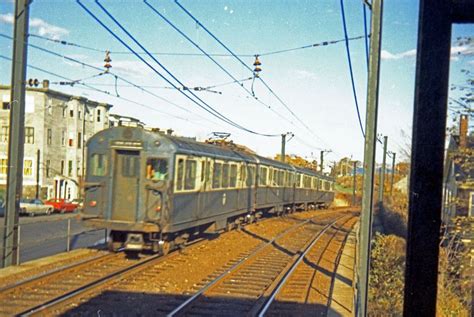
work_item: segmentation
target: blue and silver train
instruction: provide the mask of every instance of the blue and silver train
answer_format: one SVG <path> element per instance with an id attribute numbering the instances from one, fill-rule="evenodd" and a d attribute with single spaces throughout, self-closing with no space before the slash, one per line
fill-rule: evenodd
<path id="1" fill-rule="evenodd" d="M 230 229 L 270 213 L 283 213 L 301 209 L 329 207 L 334 198 L 334 179 L 311 170 L 301 168 L 256 155 L 236 147 L 201 143 L 189 138 L 177 137 L 140 128 L 115 127 L 97 133 L 87 142 L 87 172 L 84 188 L 85 196 L 83 219 L 87 226 L 110 229 L 109 249 L 114 250 L 123 249 L 131 251 L 149 250 L 166 254 L 171 248 L 184 243 L 200 233 Z"/>

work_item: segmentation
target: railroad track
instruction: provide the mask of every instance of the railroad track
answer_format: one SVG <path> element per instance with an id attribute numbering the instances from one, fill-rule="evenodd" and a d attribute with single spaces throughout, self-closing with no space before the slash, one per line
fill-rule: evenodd
<path id="1" fill-rule="evenodd" d="M 248 315 L 253 316 L 263 314 L 267 311 L 279 290 L 306 254 L 325 233 L 339 223 L 344 224 L 353 219 L 354 215 L 345 215 L 337 218 L 324 225 L 315 223 L 310 220 L 291 228 L 256 250 L 251 254 L 217 277 L 167 315 L 168 316 L 199 315 L 213 315 L 217 314 L 223 316 Z"/>
<path id="2" fill-rule="evenodd" d="M 87 311 L 87 303 L 81 302 L 88 294 L 97 293 L 97 289 L 103 289 L 123 279 L 132 276 L 137 279 L 141 279 L 160 274 L 164 270 L 174 267 L 173 261 L 183 262 L 182 258 L 173 260 L 179 253 L 175 252 L 164 257 L 152 256 L 139 260 L 132 261 L 126 258 L 121 254 L 110 254 L 106 256 L 86 261 L 16 284 L 4 289 L 0 289 L 0 315 L 35 315 L 56 314 L 77 306 L 82 307 L 81 311 Z M 184 299 L 188 298 L 186 308 L 174 313 L 178 315 L 201 303 L 203 298 L 207 298 L 208 292 L 223 291 L 222 287 L 226 285 L 233 286 L 233 293 L 248 282 L 246 289 L 254 298 L 258 290 L 248 286 L 252 284 L 252 278 L 258 282 L 261 287 L 283 271 L 287 270 L 288 258 L 295 258 L 302 246 L 308 243 L 303 237 L 313 236 L 331 224 L 323 225 L 315 223 L 312 218 L 299 221 L 273 239 L 262 242 L 256 247 L 241 253 L 234 259 L 216 271 L 200 284 L 196 285 L 196 289 L 205 288 L 204 292 L 199 291 L 193 295 L 192 291 L 179 296 L 168 297 L 166 302 L 158 305 L 161 309 L 155 310 L 156 314 L 165 315 L 183 303 Z M 228 277 L 234 276 L 235 272 L 243 272 L 247 279 L 237 280 L 229 280 Z M 252 265 L 245 270 L 240 265 L 245 262 Z M 257 275 L 259 271 L 268 273 L 263 279 Z M 281 253 L 286 260 L 275 260 Z M 328 219 L 335 216 L 328 215 L 324 216 L 316 216 Z M 266 256 L 256 258 L 255 254 L 266 254 Z M 221 306 L 213 306 L 214 314 L 216 308 Z M 160 266 L 156 265 L 161 262 L 165 262 Z"/>

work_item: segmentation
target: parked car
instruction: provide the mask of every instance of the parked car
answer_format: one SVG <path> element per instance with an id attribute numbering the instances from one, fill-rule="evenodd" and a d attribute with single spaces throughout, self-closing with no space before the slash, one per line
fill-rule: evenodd
<path id="1" fill-rule="evenodd" d="M 80 199 L 76 198 L 78 199 L 74 199 L 73 198 L 72 203 L 79 205 L 77 207 L 78 210 L 82 210 L 83 208 L 83 199 Z"/>
<path id="2" fill-rule="evenodd" d="M 79 204 L 61 198 L 59 199 L 51 199 L 45 202 L 46 205 L 49 205 L 53 207 L 56 212 L 64 213 L 69 212 L 73 212 L 78 208 Z"/>
<path id="3" fill-rule="evenodd" d="M 53 207 L 49 205 L 45 205 L 42 200 L 38 199 L 21 199 L 20 202 L 20 215 L 26 215 L 33 216 L 41 214 L 45 214 L 48 215 L 52 213 L 54 209 Z"/>

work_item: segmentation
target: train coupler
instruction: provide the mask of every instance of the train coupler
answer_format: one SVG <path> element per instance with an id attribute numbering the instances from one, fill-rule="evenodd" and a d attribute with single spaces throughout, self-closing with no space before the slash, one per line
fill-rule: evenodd
<path id="1" fill-rule="evenodd" d="M 128 233 L 127 236 L 126 240 L 124 244 L 124 250 L 140 251 L 144 249 L 144 243 L 143 234 L 135 233 Z"/>

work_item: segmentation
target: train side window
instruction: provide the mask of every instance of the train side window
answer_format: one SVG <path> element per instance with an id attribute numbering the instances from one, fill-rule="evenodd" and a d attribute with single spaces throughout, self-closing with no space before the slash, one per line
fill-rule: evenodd
<path id="1" fill-rule="evenodd" d="M 91 165 L 90 170 L 91 168 L 91 174 L 94 176 L 105 176 L 107 173 L 107 159 L 105 154 L 93 154 L 91 158 Z"/>
<path id="2" fill-rule="evenodd" d="M 214 163 L 213 175 L 212 186 L 214 188 L 220 188 L 221 186 L 221 180 L 222 168 L 222 164 L 220 163 Z"/>
<path id="3" fill-rule="evenodd" d="M 226 163 L 222 165 L 222 182 L 221 186 L 222 188 L 226 188 L 229 187 L 229 164 Z"/>
<path id="4" fill-rule="evenodd" d="M 297 174 L 296 179 L 296 187 L 299 187 L 297 188 L 301 187 L 301 174 Z"/>
<path id="5" fill-rule="evenodd" d="M 268 169 L 265 167 L 260 167 L 260 174 L 259 181 L 259 185 L 266 186 L 267 184 L 267 177 Z"/>
<path id="6" fill-rule="evenodd" d="M 284 171 L 280 170 L 279 173 L 279 186 L 284 186 Z"/>
<path id="7" fill-rule="evenodd" d="M 255 166 L 249 166 L 248 170 L 247 181 L 247 186 L 253 186 L 255 183 Z"/>
<path id="8" fill-rule="evenodd" d="M 205 178 L 205 167 L 206 163 L 207 162 L 203 161 L 201 163 L 201 183 L 204 182 Z"/>
<path id="9" fill-rule="evenodd" d="M 178 160 L 177 173 L 176 172 L 177 177 L 176 186 L 177 190 L 182 190 L 183 188 L 183 184 L 184 166 L 184 159 L 180 159 Z"/>
<path id="10" fill-rule="evenodd" d="M 166 159 L 153 158 L 149 158 L 148 160 L 147 158 L 146 171 L 146 178 L 154 181 L 163 180 L 167 180 L 168 176 L 168 163 Z"/>
<path id="11" fill-rule="evenodd" d="M 322 190 L 323 188 L 323 181 L 321 180 L 319 180 L 319 190 Z"/>
<path id="12" fill-rule="evenodd" d="M 196 166 L 197 168 L 197 161 L 195 160 L 186 160 L 185 177 L 185 190 L 191 190 L 195 189 L 196 185 L 196 177 L 197 171 Z"/>
<path id="13" fill-rule="evenodd" d="M 229 187 L 235 188 L 237 183 L 237 165 L 233 164 L 231 164 L 230 167 L 230 176 Z"/>
<path id="14" fill-rule="evenodd" d="M 242 163 L 242 165 L 240 167 L 240 182 L 242 187 L 246 186 L 246 180 L 247 182 L 246 173 L 247 175 L 246 171 L 247 167 L 246 165 Z"/>

